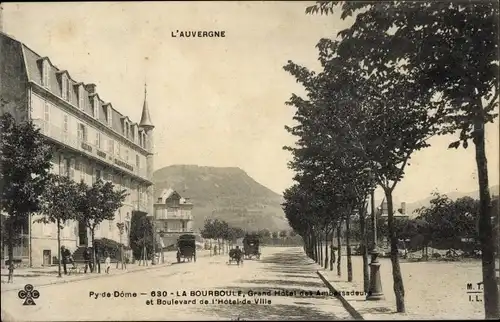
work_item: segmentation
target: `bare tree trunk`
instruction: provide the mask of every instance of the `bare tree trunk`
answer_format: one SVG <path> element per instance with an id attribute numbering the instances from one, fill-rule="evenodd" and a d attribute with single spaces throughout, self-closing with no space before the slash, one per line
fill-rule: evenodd
<path id="1" fill-rule="evenodd" d="M 58 277 L 62 277 L 61 270 L 61 248 L 60 227 L 60 221 L 58 218 L 56 222 L 57 226 L 57 234 L 58 252 Z"/>
<path id="2" fill-rule="evenodd" d="M 323 242 L 322 237 L 320 232 L 319 236 L 318 241 L 319 239 L 319 251 L 320 255 L 319 259 L 319 263 L 322 267 L 323 261 Z"/>
<path id="3" fill-rule="evenodd" d="M 480 204 L 479 231 L 479 237 L 481 245 L 482 268 L 484 292 L 484 297 L 485 319 L 494 319 L 499 318 L 500 314 L 498 298 L 498 286 L 495 274 L 495 257 L 494 259 L 495 245 L 492 234 L 491 205 L 491 198 L 489 188 L 487 161 L 485 150 L 485 139 L 484 122 L 474 124 L 474 132 L 475 154 L 478 173 Z"/>
<path id="4" fill-rule="evenodd" d="M 316 263 L 318 262 L 319 258 L 318 248 L 317 235 L 318 234 L 314 233 L 314 251 L 315 253 L 314 258 Z"/>
<path id="5" fill-rule="evenodd" d="M 92 260 L 93 262 L 91 272 L 96 272 L 97 270 L 96 254 L 95 239 L 95 235 L 94 228 L 91 228 L 92 249 Z"/>
<path id="6" fill-rule="evenodd" d="M 368 248 L 365 219 L 366 213 L 364 203 L 360 211 L 360 220 L 361 242 L 361 248 L 363 263 L 363 281 L 364 291 L 367 292 L 369 291 L 370 280 L 369 273 L 368 249 Z"/>
<path id="7" fill-rule="evenodd" d="M 335 228 L 336 227 L 332 228 L 331 240 L 330 251 L 330 271 L 333 271 L 333 266 L 335 257 L 334 244 L 334 236 Z"/>
<path id="8" fill-rule="evenodd" d="M 342 254 L 341 247 L 341 230 L 342 220 L 340 220 L 339 225 L 337 228 L 337 244 L 338 248 L 337 265 L 337 272 L 338 276 L 341 276 L 341 258 Z"/>
<path id="9" fill-rule="evenodd" d="M 328 265 L 329 258 L 328 253 L 328 240 L 329 230 L 327 230 L 325 236 L 325 249 L 324 247 L 325 256 L 324 265 L 324 269 L 327 269 Z"/>
<path id="10" fill-rule="evenodd" d="M 14 258 L 13 253 L 14 242 L 14 238 L 13 233 L 14 235 L 14 228 L 12 223 L 7 229 L 9 229 L 8 234 L 7 246 L 8 248 L 8 261 L 9 263 L 8 267 L 9 271 L 9 281 L 13 283 L 14 267 L 13 262 Z"/>
<path id="11" fill-rule="evenodd" d="M 403 281 L 400 267 L 397 243 L 397 237 L 395 233 L 394 221 L 392 190 L 384 188 L 384 190 L 387 202 L 388 212 L 388 224 L 389 238 L 391 246 L 391 259 L 392 267 L 393 283 L 393 287 L 396 299 L 396 307 L 398 313 L 405 313 L 405 305 L 404 298 L 405 294 Z"/>
<path id="12" fill-rule="evenodd" d="M 353 281 L 352 260 L 351 254 L 350 237 L 350 214 L 348 213 L 345 220 L 346 222 L 346 236 L 345 234 L 346 242 L 347 263 L 347 266 L 348 282 L 352 282 Z"/>

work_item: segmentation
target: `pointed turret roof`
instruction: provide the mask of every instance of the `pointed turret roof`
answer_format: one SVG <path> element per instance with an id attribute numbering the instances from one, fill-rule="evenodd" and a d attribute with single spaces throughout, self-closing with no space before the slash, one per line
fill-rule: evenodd
<path id="1" fill-rule="evenodd" d="M 141 120 L 139 124 L 139 127 L 148 128 L 154 128 L 154 126 L 151 120 L 148 107 L 147 100 L 147 86 L 145 83 L 145 93 L 142 113 Z"/>

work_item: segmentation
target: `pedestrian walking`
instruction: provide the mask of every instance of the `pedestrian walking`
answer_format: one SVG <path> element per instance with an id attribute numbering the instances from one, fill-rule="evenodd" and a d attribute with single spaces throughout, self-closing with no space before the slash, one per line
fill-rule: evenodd
<path id="1" fill-rule="evenodd" d="M 75 267 L 74 261 L 72 260 L 71 253 L 64 245 L 62 246 L 61 247 L 61 257 L 63 268 L 64 274 L 67 275 L 67 264 L 70 263 Z"/>
<path id="2" fill-rule="evenodd" d="M 94 267 L 97 271 L 97 273 L 101 273 L 100 266 L 100 257 L 101 259 L 100 253 L 100 249 L 97 243 L 96 242 L 94 246 L 95 250 L 95 265 Z"/>
<path id="3" fill-rule="evenodd" d="M 106 274 L 109 274 L 109 272 L 111 265 L 111 260 L 109 254 L 110 253 L 106 253 L 105 264 L 105 268 Z"/>
<path id="4" fill-rule="evenodd" d="M 91 269 L 90 270 L 91 273 L 93 270 L 92 264 L 90 260 L 91 259 L 91 255 L 90 251 L 88 247 L 86 247 L 84 251 L 83 256 L 85 264 L 84 273 L 87 273 L 87 269 Z"/>
<path id="5" fill-rule="evenodd" d="M 9 264 L 8 269 L 9 273 L 8 274 L 8 283 L 13 283 L 13 275 L 15 266 L 14 265 L 13 261 L 9 260 Z"/>

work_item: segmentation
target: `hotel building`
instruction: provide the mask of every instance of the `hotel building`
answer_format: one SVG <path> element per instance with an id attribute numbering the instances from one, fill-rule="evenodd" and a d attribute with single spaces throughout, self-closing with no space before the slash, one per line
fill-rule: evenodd
<path id="1" fill-rule="evenodd" d="M 123 205 L 116 213 L 114 220 L 103 222 L 96 230 L 96 238 L 108 238 L 128 245 L 132 213 L 136 211 L 153 214 L 153 202 L 151 177 L 153 170 L 153 125 L 150 118 L 146 97 L 146 89 L 142 110 L 142 118 L 138 124 L 122 114 L 100 96 L 94 84 L 85 84 L 74 79 L 67 70 L 57 68 L 49 58 L 39 55 L 24 44 L 5 34 L 0 32 L 0 94 L 2 101 L 0 113 L 10 112 L 19 121 L 30 119 L 37 125 L 53 147 L 52 172 L 69 177 L 76 181 L 83 181 L 90 185 L 99 178 L 112 183 L 129 193 Z M 33 266 L 51 265 L 57 255 L 57 230 L 54 224 L 33 223 L 40 215 L 35 213 L 23 229 L 23 240 L 20 246 L 15 248 L 15 257 Z M 90 231 L 81 223 L 73 221 L 67 223 L 61 232 L 62 244 L 72 251 L 91 245 Z M 120 221 L 126 226 L 124 234 L 121 238 L 117 226 Z"/>

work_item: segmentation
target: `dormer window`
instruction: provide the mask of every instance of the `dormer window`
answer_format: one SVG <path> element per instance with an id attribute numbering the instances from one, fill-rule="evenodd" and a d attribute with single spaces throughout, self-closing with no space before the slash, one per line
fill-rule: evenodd
<path id="1" fill-rule="evenodd" d="M 108 126 L 112 126 L 112 107 L 109 103 L 107 106 L 106 113 L 107 111 L 107 122 Z"/>
<path id="2" fill-rule="evenodd" d="M 84 90 L 83 85 L 80 85 L 78 89 L 78 107 L 83 110 L 84 108 Z"/>
<path id="3" fill-rule="evenodd" d="M 61 77 L 61 86 L 62 98 L 65 100 L 67 100 L 68 96 L 68 80 L 66 74 L 63 74 Z"/>
<path id="4" fill-rule="evenodd" d="M 50 64 L 48 60 L 46 59 L 44 59 L 42 63 L 42 86 L 46 87 L 44 88 L 49 88 L 50 78 Z"/>
<path id="5" fill-rule="evenodd" d="M 94 96 L 93 99 L 93 115 L 95 119 L 99 118 L 99 100 L 97 96 Z"/>
<path id="6" fill-rule="evenodd" d="M 73 86 L 72 82 L 68 77 L 67 84 L 67 101 L 71 103 L 73 99 Z"/>

